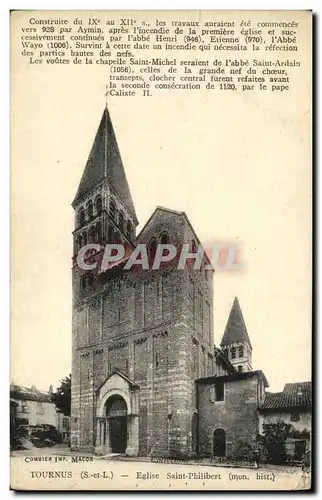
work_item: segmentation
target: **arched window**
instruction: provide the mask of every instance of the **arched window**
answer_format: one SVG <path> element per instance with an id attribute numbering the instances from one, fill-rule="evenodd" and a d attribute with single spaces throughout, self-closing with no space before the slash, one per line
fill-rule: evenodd
<path id="1" fill-rule="evenodd" d="M 117 216 L 117 210 L 115 202 L 112 200 L 111 199 L 109 206 L 109 210 L 110 216 L 114 219 L 112 220 L 116 220 Z"/>
<path id="2" fill-rule="evenodd" d="M 100 195 L 99 197 L 97 197 L 95 204 L 96 208 L 96 212 L 99 214 L 101 213 L 102 209 L 102 199 Z"/>
<path id="3" fill-rule="evenodd" d="M 240 345 L 238 349 L 239 357 L 243 357 L 244 355 L 244 346 L 242 345 Z"/>
<path id="4" fill-rule="evenodd" d="M 92 202 L 89 202 L 87 206 L 87 211 L 88 219 L 91 219 L 93 216 L 93 206 Z"/>
<path id="5" fill-rule="evenodd" d="M 196 243 L 194 239 L 192 239 L 191 244 L 191 252 L 196 253 L 197 253 L 197 248 Z"/>
<path id="6" fill-rule="evenodd" d="M 238 369 L 237 367 L 238 373 L 242 373 L 243 372 L 243 368 L 242 365 L 238 365 Z"/>
<path id="7" fill-rule="evenodd" d="M 150 240 L 149 247 L 149 252 L 148 250 L 149 260 L 152 261 L 153 261 L 155 257 L 157 246 L 157 242 L 155 238 L 153 238 Z"/>
<path id="8" fill-rule="evenodd" d="M 132 239 L 133 228 L 131 222 L 129 221 L 127 222 L 126 231 L 128 239 Z"/>
<path id="9" fill-rule="evenodd" d="M 79 225 L 82 226 L 85 224 L 85 212 L 83 208 L 81 208 L 79 212 L 78 221 L 79 219 Z"/>
<path id="10" fill-rule="evenodd" d="M 168 244 L 169 242 L 169 237 L 167 233 L 162 233 L 160 240 L 161 244 Z"/>
<path id="11" fill-rule="evenodd" d="M 121 228 L 123 232 L 124 230 L 124 223 L 125 219 L 124 214 L 121 210 L 119 213 L 119 225 Z"/>
<path id="12" fill-rule="evenodd" d="M 224 430 L 220 428 L 219 428 L 214 431 L 213 436 L 213 455 L 218 457 L 222 457 L 226 456 L 226 434 Z"/>
<path id="13" fill-rule="evenodd" d="M 226 346 L 223 350 L 226 357 L 229 358 L 229 348 L 227 347 Z"/>
<path id="14" fill-rule="evenodd" d="M 231 350 L 231 358 L 234 359 L 236 358 L 236 347 L 232 347 Z"/>

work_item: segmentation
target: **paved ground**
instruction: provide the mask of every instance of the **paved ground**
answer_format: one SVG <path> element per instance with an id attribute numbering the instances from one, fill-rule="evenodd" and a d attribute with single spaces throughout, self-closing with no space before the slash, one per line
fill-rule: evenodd
<path id="1" fill-rule="evenodd" d="M 252 489 L 265 490 L 269 489 L 286 490 L 307 489 L 310 485 L 310 476 L 302 473 L 301 469 L 297 467 L 287 467 L 261 466 L 257 469 L 217 466 L 212 464 L 182 463 L 158 463 L 137 459 L 133 460 L 119 459 L 114 455 L 98 457 L 89 453 L 72 453 L 64 444 L 48 448 L 34 448 L 27 450 L 12 451 L 12 465 L 15 470 L 23 470 L 25 475 L 21 484 L 25 484 L 26 478 L 32 475 L 40 475 L 34 486 L 40 489 L 111 489 L 150 489 L 175 490 L 206 489 L 217 490 L 226 489 L 239 490 Z M 46 481 L 42 487 L 41 479 L 45 478 L 42 471 L 46 471 L 48 478 L 48 470 L 69 471 L 76 478 L 72 485 L 59 481 Z"/>

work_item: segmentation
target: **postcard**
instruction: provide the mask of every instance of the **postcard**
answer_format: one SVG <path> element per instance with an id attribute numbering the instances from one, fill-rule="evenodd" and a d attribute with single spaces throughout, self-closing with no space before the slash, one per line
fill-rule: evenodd
<path id="1" fill-rule="evenodd" d="M 15 490 L 216 490 L 307 490 L 311 488 L 312 404 L 311 260 L 312 152 L 312 11 L 36 11 L 11 11 L 11 348 L 10 435 L 11 488 Z"/>

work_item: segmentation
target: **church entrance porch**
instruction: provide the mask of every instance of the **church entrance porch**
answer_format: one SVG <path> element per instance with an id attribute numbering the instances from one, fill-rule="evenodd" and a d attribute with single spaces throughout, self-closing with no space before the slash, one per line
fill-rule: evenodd
<path id="1" fill-rule="evenodd" d="M 97 391 L 96 430 L 96 438 L 95 453 L 102 455 L 116 453 L 125 454 L 131 456 L 137 456 L 139 451 L 139 421 L 138 408 L 139 388 L 120 372 L 116 371 L 111 374 Z"/>

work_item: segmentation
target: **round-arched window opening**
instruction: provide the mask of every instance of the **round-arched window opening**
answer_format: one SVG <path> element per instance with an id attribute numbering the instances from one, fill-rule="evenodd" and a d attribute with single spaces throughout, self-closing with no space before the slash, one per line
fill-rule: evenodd
<path id="1" fill-rule="evenodd" d="M 102 199 L 100 195 L 96 200 L 95 204 L 97 213 L 100 214 L 102 210 Z"/>
<path id="2" fill-rule="evenodd" d="M 89 202 L 87 206 L 87 211 L 88 217 L 90 220 L 93 216 L 93 206 L 92 202 Z"/>
<path id="3" fill-rule="evenodd" d="M 191 252 L 196 253 L 197 253 L 197 247 L 196 243 L 194 239 L 192 239 L 191 244 Z"/>
<path id="4" fill-rule="evenodd" d="M 169 242 L 169 237 L 167 233 L 162 233 L 160 240 L 161 244 L 168 244 Z"/>
<path id="5" fill-rule="evenodd" d="M 152 238 L 150 241 L 149 246 L 149 258 L 150 260 L 154 260 L 157 248 L 157 243 L 156 238 Z"/>
<path id="6" fill-rule="evenodd" d="M 121 227 L 122 231 L 124 230 L 124 226 L 125 218 L 124 214 L 121 210 L 120 212 L 119 215 L 119 226 Z"/>
<path id="7" fill-rule="evenodd" d="M 117 216 L 117 211 L 115 202 L 112 200 L 111 199 L 109 206 L 109 210 L 110 214 L 113 218 L 115 220 Z"/>

